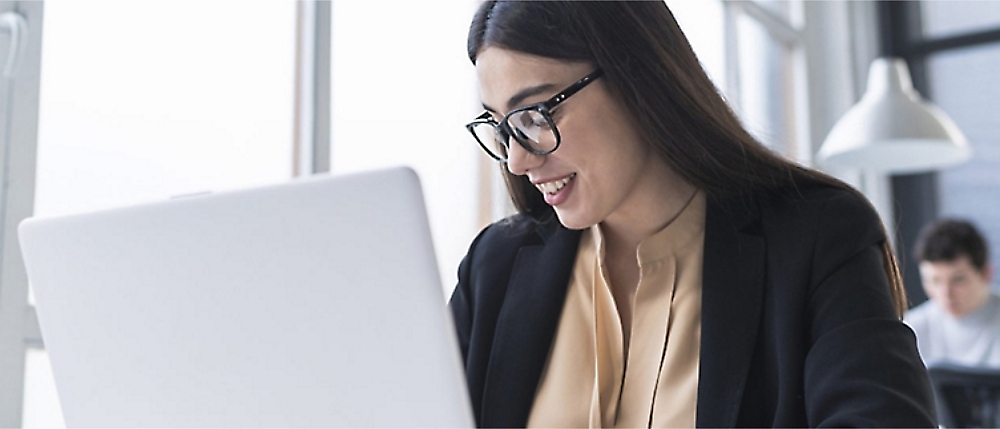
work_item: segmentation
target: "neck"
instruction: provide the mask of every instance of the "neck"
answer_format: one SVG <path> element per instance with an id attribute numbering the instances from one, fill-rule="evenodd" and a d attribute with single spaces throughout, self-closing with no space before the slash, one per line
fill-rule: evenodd
<path id="1" fill-rule="evenodd" d="M 655 174 L 648 175 L 649 179 L 640 183 L 620 210 L 599 224 L 605 241 L 606 252 L 613 253 L 626 252 L 633 256 L 641 241 L 661 230 L 674 220 L 692 199 L 697 189 L 668 169 L 664 164 Z"/>

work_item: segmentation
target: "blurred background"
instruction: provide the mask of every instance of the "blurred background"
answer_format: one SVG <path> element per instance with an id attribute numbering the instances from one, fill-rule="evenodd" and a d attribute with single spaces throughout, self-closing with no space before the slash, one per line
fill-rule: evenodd
<path id="1" fill-rule="evenodd" d="M 63 215 L 125 206 L 203 191 L 215 192 L 281 182 L 312 174 L 339 174 L 394 165 L 410 165 L 421 175 L 446 297 L 455 284 L 457 264 L 480 228 L 512 212 L 495 164 L 484 156 L 463 126 L 481 111 L 473 67 L 465 52 L 466 34 L 477 0 L 193 1 L 0 1 L 0 14 L 11 14 L 0 36 L 0 113 L 3 188 L 0 207 L 0 427 L 62 427 L 64 422 L 16 245 L 16 224 L 25 217 Z M 753 133 L 772 149 L 801 164 L 823 169 L 861 189 L 875 204 L 895 238 L 912 304 L 926 300 L 908 249 L 921 225 L 942 215 L 974 220 L 993 243 L 1000 243 L 1000 90 L 994 79 L 1000 69 L 1000 1 L 670 0 L 666 1 L 719 90 Z M 916 89 L 950 116 L 972 146 L 972 160 L 953 167 L 907 174 L 825 165 L 815 156 L 834 124 L 865 92 L 869 63 L 882 55 L 904 58 Z"/>

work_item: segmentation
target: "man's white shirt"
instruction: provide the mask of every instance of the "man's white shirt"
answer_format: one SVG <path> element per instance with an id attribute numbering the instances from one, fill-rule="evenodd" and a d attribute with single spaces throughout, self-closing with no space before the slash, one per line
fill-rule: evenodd
<path id="1" fill-rule="evenodd" d="M 979 309 L 965 316 L 957 318 L 949 314 L 932 300 L 926 302 L 910 310 L 905 317 L 905 321 L 916 333 L 919 352 L 926 365 L 948 363 L 971 367 L 1000 368 L 1000 296 L 991 293 L 986 303 Z"/>

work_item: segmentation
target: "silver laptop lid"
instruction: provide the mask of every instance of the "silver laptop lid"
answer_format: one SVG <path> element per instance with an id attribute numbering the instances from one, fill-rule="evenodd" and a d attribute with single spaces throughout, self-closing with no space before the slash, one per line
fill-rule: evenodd
<path id="1" fill-rule="evenodd" d="M 202 427 L 469 426 L 473 424 L 459 355 L 438 274 L 419 182 L 412 169 L 399 168 L 347 176 L 314 178 L 264 188 L 196 197 L 97 213 L 49 219 L 28 219 L 19 227 L 21 246 L 36 298 L 39 321 L 50 358 L 67 425 L 77 427 Z"/>

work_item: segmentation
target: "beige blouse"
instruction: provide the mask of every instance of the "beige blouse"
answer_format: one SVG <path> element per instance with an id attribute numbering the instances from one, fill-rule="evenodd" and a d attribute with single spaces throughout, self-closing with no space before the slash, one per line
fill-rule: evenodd
<path id="1" fill-rule="evenodd" d="M 555 339 L 542 375 L 527 427 L 693 427 L 695 423 L 700 342 L 702 261 L 704 240 L 705 197 L 699 192 L 673 222 L 641 243 L 638 250 L 640 280 L 635 294 L 629 351 L 625 353 L 621 322 L 605 273 L 602 236 L 598 225 L 583 234 Z"/>

